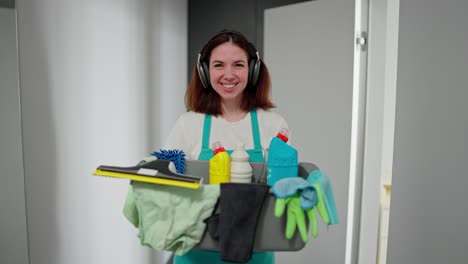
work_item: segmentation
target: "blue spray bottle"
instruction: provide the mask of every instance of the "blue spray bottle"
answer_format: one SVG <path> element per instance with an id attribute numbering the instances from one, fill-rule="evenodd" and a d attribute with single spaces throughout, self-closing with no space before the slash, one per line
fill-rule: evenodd
<path id="1" fill-rule="evenodd" d="M 267 185 L 273 186 L 279 180 L 289 177 L 298 177 L 298 153 L 296 149 L 291 146 L 287 144 L 289 132 L 287 128 L 283 128 L 277 135 L 276 137 L 272 138 L 269 145 L 267 165 Z"/>

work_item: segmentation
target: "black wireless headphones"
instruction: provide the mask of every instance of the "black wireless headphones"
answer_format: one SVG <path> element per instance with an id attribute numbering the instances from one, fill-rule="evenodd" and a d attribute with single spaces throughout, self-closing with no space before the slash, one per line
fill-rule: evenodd
<path id="1" fill-rule="evenodd" d="M 215 38 L 220 35 L 227 34 L 227 35 L 232 34 L 238 36 L 247 42 L 252 49 L 256 53 L 256 58 L 252 58 L 249 62 L 248 85 L 255 87 L 257 83 L 260 74 L 261 62 L 259 54 L 257 50 L 254 45 L 250 42 L 248 40 L 244 35 L 237 31 L 229 30 L 223 30 L 212 37 L 203 48 L 198 55 L 197 65 L 197 69 L 199 77 L 203 86 L 207 88 L 211 87 L 210 81 L 209 70 L 209 63 L 205 60 L 201 60 L 201 57 L 208 44 Z M 248 54 L 249 58 L 251 56 Z"/>

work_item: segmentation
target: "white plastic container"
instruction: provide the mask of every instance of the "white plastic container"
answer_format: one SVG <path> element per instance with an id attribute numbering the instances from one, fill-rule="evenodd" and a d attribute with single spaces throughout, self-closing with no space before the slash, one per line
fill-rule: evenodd
<path id="1" fill-rule="evenodd" d="M 246 152 L 243 144 L 238 144 L 235 150 L 231 153 L 230 157 L 231 161 L 231 175 L 230 182 L 237 183 L 252 183 L 252 178 L 253 172 L 251 164 L 249 162 L 249 154 Z"/>

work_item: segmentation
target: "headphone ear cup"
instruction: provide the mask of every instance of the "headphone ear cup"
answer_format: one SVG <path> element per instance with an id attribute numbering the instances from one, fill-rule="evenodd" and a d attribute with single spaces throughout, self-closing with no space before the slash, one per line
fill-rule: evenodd
<path id="1" fill-rule="evenodd" d="M 197 63 L 197 69 L 200 80 L 205 89 L 210 87 L 210 83 L 209 70 L 208 66 L 206 62 L 199 62 L 201 63 Z"/>
<path id="2" fill-rule="evenodd" d="M 251 60 L 250 64 L 249 65 L 249 82 L 252 87 L 255 87 L 258 81 L 258 80 L 260 73 L 260 69 L 261 61 L 259 60 Z"/>

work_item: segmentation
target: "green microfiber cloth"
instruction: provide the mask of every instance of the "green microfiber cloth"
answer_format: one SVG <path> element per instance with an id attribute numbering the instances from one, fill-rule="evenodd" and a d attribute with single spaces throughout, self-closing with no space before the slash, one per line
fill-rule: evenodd
<path id="1" fill-rule="evenodd" d="M 197 189 L 182 188 L 174 186 L 151 184 L 140 182 L 132 182 L 135 209 L 136 214 L 132 216 L 139 219 L 127 219 L 132 223 L 137 222 L 139 229 L 139 237 L 142 244 L 158 250 L 172 251 L 179 255 L 184 254 L 200 242 L 206 227 L 204 220 L 211 216 L 220 194 L 220 185 L 204 185 Z"/>
<path id="2" fill-rule="evenodd" d="M 308 176 L 307 180 L 311 185 L 315 187 L 319 196 L 319 201 L 317 205 L 318 206 L 323 204 L 325 208 L 328 215 L 330 225 L 339 223 L 338 214 L 336 207 L 336 205 L 332 187 L 329 177 L 323 172 L 319 170 L 314 170 Z M 322 218 L 326 219 L 326 216 L 322 216 Z"/>
<path id="3" fill-rule="evenodd" d="M 159 153 L 156 151 L 151 154 L 151 156 L 144 158 L 138 165 L 152 161 L 156 159 L 166 160 L 170 160 L 174 164 L 176 172 L 179 173 L 184 174 L 186 171 L 185 153 L 181 150 L 176 149 L 170 150 L 160 149 Z M 130 185 L 128 191 L 127 196 L 123 210 L 123 212 L 128 221 L 132 223 L 135 227 L 139 228 L 139 214 L 136 208 L 135 199 L 132 185 Z"/>

